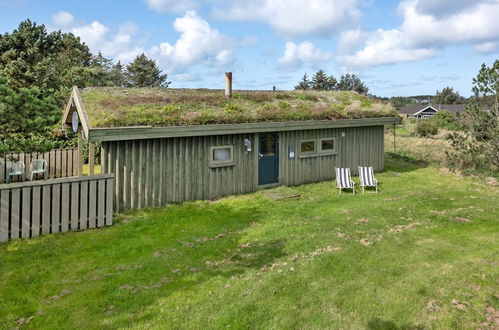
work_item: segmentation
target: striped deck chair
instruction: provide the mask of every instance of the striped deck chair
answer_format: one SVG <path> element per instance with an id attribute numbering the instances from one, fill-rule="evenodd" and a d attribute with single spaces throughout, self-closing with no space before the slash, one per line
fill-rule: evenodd
<path id="1" fill-rule="evenodd" d="M 340 196 L 342 192 L 342 189 L 351 189 L 353 190 L 353 194 L 355 194 L 355 184 L 351 179 L 350 169 L 348 168 L 336 168 L 336 177 L 337 187 L 339 190 Z"/>
<path id="2" fill-rule="evenodd" d="M 373 168 L 369 166 L 369 167 L 358 166 L 359 173 L 360 185 L 362 187 L 362 191 L 364 194 L 365 187 L 375 187 L 376 189 L 376 194 L 378 191 L 378 186 L 377 181 L 374 176 Z"/>

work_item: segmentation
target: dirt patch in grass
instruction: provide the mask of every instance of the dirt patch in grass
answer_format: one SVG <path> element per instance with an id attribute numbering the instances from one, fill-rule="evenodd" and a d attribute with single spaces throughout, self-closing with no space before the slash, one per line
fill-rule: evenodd
<path id="1" fill-rule="evenodd" d="M 298 194 L 290 192 L 268 192 L 270 193 L 265 193 L 265 196 L 269 198 L 277 201 L 289 199 L 299 199 L 301 196 L 302 195 Z"/>
<path id="2" fill-rule="evenodd" d="M 432 311 L 439 311 L 440 309 L 441 308 L 437 305 L 437 301 L 435 300 L 431 300 L 427 303 L 426 308 L 427 310 Z"/>
<path id="3" fill-rule="evenodd" d="M 419 222 L 415 222 L 407 225 L 398 225 L 394 227 L 389 228 L 388 232 L 391 233 L 399 233 L 404 231 L 411 230 L 415 227 L 421 225 L 421 223 Z"/>
<path id="4" fill-rule="evenodd" d="M 451 219 L 451 220 L 455 222 L 468 223 L 472 221 L 466 218 L 460 217 L 455 217 Z"/>
<path id="5" fill-rule="evenodd" d="M 118 287 L 119 290 L 128 290 L 129 292 L 133 294 L 137 293 L 142 290 L 157 289 L 162 287 L 171 281 L 169 277 L 163 277 L 157 282 L 153 283 L 149 285 L 133 285 L 125 284 Z"/>
<path id="6" fill-rule="evenodd" d="M 354 223 L 357 225 L 358 225 L 369 222 L 369 219 L 367 218 L 362 218 L 358 220 Z"/>
<path id="7" fill-rule="evenodd" d="M 484 314 L 485 322 L 482 323 L 482 326 L 489 327 L 492 329 L 499 329 L 499 309 L 497 309 L 491 306 L 488 306 L 485 311 L 485 316 Z"/>
<path id="8" fill-rule="evenodd" d="M 468 302 L 464 301 L 459 301 L 455 299 L 452 299 L 451 302 L 452 306 L 456 309 L 461 311 L 465 311 L 469 308 L 470 304 Z"/>

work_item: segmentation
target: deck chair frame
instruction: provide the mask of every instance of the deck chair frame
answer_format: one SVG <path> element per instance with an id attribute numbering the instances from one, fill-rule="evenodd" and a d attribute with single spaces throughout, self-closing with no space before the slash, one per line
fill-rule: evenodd
<path id="1" fill-rule="evenodd" d="M 362 187 L 362 191 L 363 195 L 365 192 L 365 188 L 368 187 L 375 187 L 375 192 L 378 193 L 378 182 L 374 175 L 373 167 L 371 166 L 359 166 L 358 168 L 359 174 L 360 186 Z"/>
<path id="2" fill-rule="evenodd" d="M 351 179 L 351 175 L 350 168 L 335 168 L 336 172 L 336 179 L 337 187 L 339 191 L 340 196 L 342 193 L 342 189 L 352 189 L 353 193 L 354 196 L 355 194 L 355 182 Z"/>

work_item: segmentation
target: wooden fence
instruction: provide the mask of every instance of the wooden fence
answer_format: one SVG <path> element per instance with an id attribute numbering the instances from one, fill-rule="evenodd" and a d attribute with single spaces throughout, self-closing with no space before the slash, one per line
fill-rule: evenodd
<path id="1" fill-rule="evenodd" d="M 6 162 L 7 161 L 12 158 L 16 160 L 24 161 L 26 168 L 26 179 L 29 180 L 30 176 L 30 169 L 29 169 L 31 160 L 38 159 L 44 159 L 47 161 L 48 169 L 48 178 L 60 178 L 76 176 L 78 175 L 78 149 L 67 148 L 65 149 L 54 149 L 48 152 L 40 153 L 8 153 L 5 159 L 0 158 L 0 183 L 5 182 L 7 173 Z"/>
<path id="2" fill-rule="evenodd" d="M 12 239 L 34 237 L 45 234 L 101 227 L 112 224 L 114 181 L 114 174 L 101 174 L 103 175 L 54 179 L 39 181 L 6 184 L 0 185 L 0 242 L 5 242 Z"/>

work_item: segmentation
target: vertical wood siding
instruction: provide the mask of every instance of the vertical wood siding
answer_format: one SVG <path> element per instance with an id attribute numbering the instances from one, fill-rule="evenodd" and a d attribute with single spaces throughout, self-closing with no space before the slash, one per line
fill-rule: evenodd
<path id="1" fill-rule="evenodd" d="M 149 139 L 125 141 L 110 141 L 102 143 L 102 173 L 115 173 L 116 183 L 114 190 L 114 209 L 118 211 L 192 200 L 211 199 L 231 194 L 241 194 L 258 190 L 257 178 L 258 164 L 258 134 L 229 135 Z M 362 165 L 373 166 L 375 171 L 383 170 L 384 162 L 383 137 L 384 131 L 383 126 L 343 128 L 279 132 L 280 149 L 279 172 L 279 183 L 286 186 L 335 179 L 335 167 L 350 167 L 354 176 L 358 171 L 357 166 Z M 317 139 L 335 137 L 337 154 L 304 158 L 299 158 L 299 141 L 305 139 Z M 210 146 L 234 145 L 234 166 L 209 168 L 209 154 Z M 288 159 L 288 148 L 292 144 L 297 152 L 294 159 Z M 253 145 L 253 150 L 247 154 L 243 139 L 249 139 Z"/>
<path id="2" fill-rule="evenodd" d="M 383 141 L 384 130 L 383 126 L 372 126 L 368 127 L 345 128 L 282 132 L 280 134 L 280 183 L 289 186 L 335 179 L 335 167 L 350 167 L 353 175 L 358 175 L 358 166 L 373 166 L 375 172 L 383 171 L 384 165 L 383 160 L 384 158 Z M 336 148 L 336 154 L 301 158 L 299 154 L 300 140 L 315 139 L 319 145 L 321 138 L 335 138 Z M 296 155 L 294 159 L 289 159 L 288 154 L 288 146 L 295 146 Z M 341 137 L 343 131 L 345 136 Z"/>
<path id="3" fill-rule="evenodd" d="M 12 239 L 34 237 L 44 234 L 64 232 L 71 230 L 83 230 L 112 224 L 113 210 L 112 200 L 114 185 L 114 175 L 102 175 L 70 178 L 54 179 L 43 181 L 17 183 L 0 185 L 0 242 L 5 242 Z"/>

